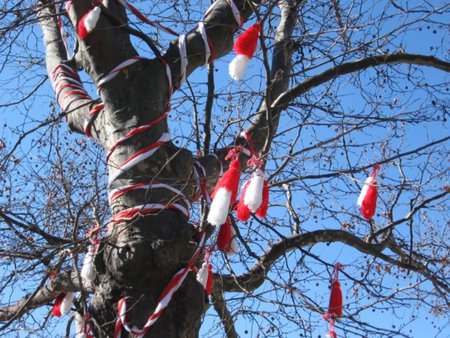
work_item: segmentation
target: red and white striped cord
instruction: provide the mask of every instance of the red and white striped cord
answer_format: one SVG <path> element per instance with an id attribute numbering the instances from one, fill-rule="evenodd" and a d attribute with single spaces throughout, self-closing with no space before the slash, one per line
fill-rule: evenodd
<path id="1" fill-rule="evenodd" d="M 131 65 L 143 59 L 144 58 L 139 56 L 135 56 L 133 57 L 128 59 L 122 62 L 115 67 L 107 74 L 100 78 L 100 79 L 97 83 L 97 89 L 99 93 L 105 83 L 111 80 L 117 76 L 121 71 L 127 68 Z"/>
<path id="2" fill-rule="evenodd" d="M 100 103 L 96 104 L 92 107 L 85 120 L 84 125 L 84 131 L 85 135 L 89 138 L 92 138 L 91 129 L 93 123 L 100 111 L 104 109 L 104 105 L 101 101 Z"/>
<path id="3" fill-rule="evenodd" d="M 51 74 L 51 82 L 55 92 L 57 101 L 63 111 L 66 111 L 73 102 L 80 99 L 84 99 L 91 100 L 91 97 L 87 93 L 83 86 L 81 81 L 77 73 L 69 66 L 65 64 L 59 64 L 52 70 Z M 61 98 L 62 91 L 65 89 L 71 89 L 66 92 Z M 72 98 L 70 101 L 66 103 L 64 101 L 71 96 Z"/>
<path id="4" fill-rule="evenodd" d="M 127 140 L 139 134 L 148 130 L 153 126 L 168 117 L 168 112 L 166 111 L 165 113 L 161 115 L 147 123 L 131 130 L 123 136 L 116 141 L 108 150 L 106 158 L 106 162 L 108 162 L 110 157 L 116 148 L 122 144 Z"/>
<path id="5" fill-rule="evenodd" d="M 121 299 L 118 304 L 118 318 L 116 324 L 114 335 L 114 338 L 120 338 L 121 336 L 122 329 L 124 329 L 137 337 L 141 337 L 146 334 L 151 327 L 159 318 L 166 308 L 167 308 L 175 293 L 180 287 L 188 274 L 195 266 L 195 262 L 197 261 L 198 257 L 202 251 L 205 238 L 205 232 L 201 232 L 200 240 L 197 248 L 187 266 L 179 270 L 171 279 L 162 292 L 160 296 L 155 310 L 149 317 L 146 323 L 142 329 L 139 329 L 134 326 L 130 327 L 126 319 L 127 310 L 126 305 L 127 296 Z"/>

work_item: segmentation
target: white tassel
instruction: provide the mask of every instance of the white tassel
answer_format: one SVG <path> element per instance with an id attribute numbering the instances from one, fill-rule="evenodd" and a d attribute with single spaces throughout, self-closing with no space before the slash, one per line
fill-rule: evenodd
<path id="1" fill-rule="evenodd" d="M 258 210 L 261 205 L 262 201 L 263 190 L 264 184 L 264 174 L 261 169 L 257 169 L 252 173 L 252 177 L 250 178 L 250 182 L 245 192 L 244 203 L 253 214 Z"/>
<path id="2" fill-rule="evenodd" d="M 202 266 L 198 271 L 196 277 L 197 281 L 202 285 L 204 289 L 206 289 L 208 278 L 209 270 L 208 272 L 207 264 L 205 261 L 202 265 Z"/>
<path id="3" fill-rule="evenodd" d="M 235 80 L 240 80 L 244 75 L 250 60 L 246 55 L 240 54 L 236 55 L 234 59 L 230 62 L 229 67 L 229 73 L 232 79 Z"/>
<path id="4" fill-rule="evenodd" d="M 364 200 L 368 190 L 370 186 L 375 184 L 375 178 L 371 176 L 369 176 L 366 180 L 361 190 L 360 194 L 358 198 L 357 203 L 358 206 L 362 206 L 362 204 Z"/>
<path id="5" fill-rule="evenodd" d="M 231 197 L 232 194 L 231 191 L 221 186 L 215 194 L 212 202 L 210 208 L 208 215 L 207 220 L 211 225 L 216 226 L 221 225 L 225 223 L 229 212 Z"/>
<path id="6" fill-rule="evenodd" d="M 100 7 L 96 6 L 94 9 L 89 12 L 85 19 L 84 24 L 87 32 L 90 33 L 94 30 L 100 17 L 101 11 Z"/>
<path id="7" fill-rule="evenodd" d="M 61 304 L 60 308 L 61 316 L 63 316 L 70 312 L 71 309 L 73 305 L 73 302 L 74 296 L 72 292 L 67 292 Z"/>
<path id="8" fill-rule="evenodd" d="M 81 272 L 81 277 L 86 280 L 88 281 L 92 281 L 93 280 L 95 276 L 94 263 L 94 249 L 93 245 L 90 245 L 88 251 L 85 255 Z"/>
<path id="9" fill-rule="evenodd" d="M 84 332 L 84 320 L 82 316 L 77 312 L 76 311 L 74 315 L 75 321 L 75 328 L 76 338 L 86 338 L 86 334 Z"/>

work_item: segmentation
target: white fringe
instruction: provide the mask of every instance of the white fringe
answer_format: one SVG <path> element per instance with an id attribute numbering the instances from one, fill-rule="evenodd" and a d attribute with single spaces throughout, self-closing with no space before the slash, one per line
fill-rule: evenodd
<path id="1" fill-rule="evenodd" d="M 67 292 L 61 304 L 60 308 L 61 316 L 63 316 L 70 312 L 71 308 L 72 308 L 74 296 L 72 292 Z"/>
<path id="2" fill-rule="evenodd" d="M 208 280 L 208 276 L 209 272 L 206 263 L 203 263 L 196 276 L 197 281 L 202 285 L 204 289 L 206 289 L 206 285 Z"/>
<path id="3" fill-rule="evenodd" d="M 86 334 L 82 331 L 84 331 L 84 322 L 83 318 L 78 312 L 74 312 L 75 326 L 75 330 L 76 338 L 86 338 Z"/>
<path id="4" fill-rule="evenodd" d="M 93 251 L 94 249 L 92 245 L 91 245 L 88 250 L 84 258 L 82 269 L 80 274 L 82 278 L 88 281 L 92 281 L 93 280 L 95 276 L 94 263 L 94 255 Z"/>
<path id="5" fill-rule="evenodd" d="M 225 188 L 221 187 L 217 191 L 211 204 L 207 219 L 210 224 L 214 226 L 218 226 L 224 224 L 226 221 L 229 211 L 231 196 L 231 192 Z"/>
<path id="6" fill-rule="evenodd" d="M 244 75 L 247 67 L 250 60 L 247 56 L 243 55 L 236 55 L 236 57 L 230 62 L 229 67 L 229 73 L 233 80 L 240 80 Z"/>
<path id="7" fill-rule="evenodd" d="M 258 210 L 261 205 L 262 201 L 263 190 L 264 184 L 264 174 L 261 169 L 256 169 L 252 174 L 249 185 L 247 187 L 244 198 L 244 203 L 253 214 Z"/>

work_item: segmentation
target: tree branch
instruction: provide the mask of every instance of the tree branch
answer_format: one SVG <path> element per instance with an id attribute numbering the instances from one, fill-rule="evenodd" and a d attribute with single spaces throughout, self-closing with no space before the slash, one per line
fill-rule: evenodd
<path id="1" fill-rule="evenodd" d="M 346 244 L 363 253 L 374 256 L 399 267 L 418 272 L 439 285 L 439 286 L 450 293 L 450 287 L 444 283 L 436 279 L 438 278 L 424 266 L 417 262 L 409 262 L 401 260 L 397 260 L 381 252 L 389 246 L 392 240 L 388 237 L 386 240 L 379 244 L 371 244 L 364 241 L 348 232 L 340 230 L 319 230 L 290 237 L 283 239 L 271 247 L 246 274 L 239 276 L 235 276 L 225 275 L 221 276 L 215 275 L 214 284 L 223 285 L 223 291 L 240 292 L 250 292 L 258 288 L 263 283 L 268 272 L 277 260 L 288 252 L 298 248 L 309 246 L 313 246 L 318 243 L 333 243 L 338 242 Z"/>
<path id="2" fill-rule="evenodd" d="M 417 54 L 399 53 L 388 54 L 372 56 L 356 61 L 341 64 L 331 68 L 306 80 L 290 89 L 282 94 L 273 102 L 272 107 L 279 109 L 285 109 L 290 102 L 296 98 L 310 90 L 335 78 L 348 74 L 356 72 L 380 65 L 393 64 L 413 64 L 431 67 L 442 70 L 446 72 L 450 72 L 450 63 L 432 56 L 421 55 Z"/>
<path id="3" fill-rule="evenodd" d="M 18 318 L 30 310 L 41 306 L 47 304 L 52 301 L 62 292 L 74 292 L 81 291 L 82 289 L 86 290 L 85 286 L 80 285 L 78 273 L 64 272 L 59 274 L 48 283 L 45 285 L 48 278 L 48 274 L 43 280 L 40 286 L 30 295 L 25 297 L 21 300 L 14 304 L 0 308 L 0 321 L 10 321 Z M 88 291 L 93 292 L 89 288 Z M 3 326 L 0 331 L 4 328 Z"/>

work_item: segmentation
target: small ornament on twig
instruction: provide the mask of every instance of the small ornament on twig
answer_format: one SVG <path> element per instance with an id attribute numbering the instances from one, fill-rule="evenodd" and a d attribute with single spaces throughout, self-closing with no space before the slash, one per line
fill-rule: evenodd
<path id="1" fill-rule="evenodd" d="M 360 208 L 361 213 L 366 220 L 371 220 L 375 213 L 376 209 L 377 197 L 378 193 L 377 190 L 378 184 L 376 178 L 379 168 L 379 164 L 375 164 L 373 170 L 370 175 L 366 180 L 364 184 L 358 199 L 357 204 Z"/>
<path id="2" fill-rule="evenodd" d="M 263 168 L 265 163 L 260 159 L 259 154 L 252 152 L 251 157 L 247 163 L 249 167 L 253 167 L 254 169 L 250 178 L 244 185 L 241 195 L 241 198 L 237 206 L 237 218 L 242 221 L 247 221 L 252 213 L 256 213 L 257 217 L 263 218 L 266 217 L 268 207 L 269 191 L 267 182 L 265 178 L 265 174 Z"/>
<path id="3" fill-rule="evenodd" d="M 210 261 L 210 250 L 206 249 L 205 253 L 204 262 L 198 272 L 196 278 L 199 283 L 204 287 L 205 291 L 208 296 L 211 294 L 212 290 L 213 282 L 213 278 L 212 265 Z"/>
<path id="4" fill-rule="evenodd" d="M 334 329 L 336 320 L 342 316 L 343 312 L 343 301 L 342 292 L 340 287 L 340 283 L 338 277 L 339 270 L 343 270 L 343 265 L 337 262 L 331 276 L 331 290 L 329 303 L 328 312 L 323 315 L 324 320 L 329 321 L 329 330 L 326 336 L 332 338 L 337 338 L 337 335 Z"/>
<path id="5" fill-rule="evenodd" d="M 251 26 L 240 35 L 236 40 L 234 44 L 234 50 L 236 55 L 229 65 L 229 73 L 231 77 L 235 80 L 240 80 L 244 75 L 247 67 L 250 60 L 253 56 L 257 46 L 258 38 L 261 29 L 261 25 L 259 22 Z"/>
<path id="6" fill-rule="evenodd" d="M 62 293 L 56 298 L 55 303 L 52 309 L 52 314 L 56 316 L 56 317 L 60 317 L 66 314 L 70 311 L 73 304 L 73 302 L 74 296 L 72 292 L 68 292 L 66 293 Z"/>

